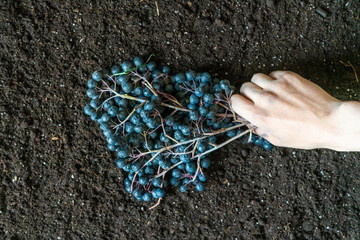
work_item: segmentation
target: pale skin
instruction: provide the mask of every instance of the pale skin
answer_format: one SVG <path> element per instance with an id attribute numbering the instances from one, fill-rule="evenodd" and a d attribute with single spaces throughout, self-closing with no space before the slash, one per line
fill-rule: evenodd
<path id="1" fill-rule="evenodd" d="M 237 114 L 247 120 L 253 125 L 257 127 L 255 133 L 265 138 L 273 144 L 277 146 L 289 147 L 303 149 L 326 148 L 341 151 L 360 151 L 360 102 L 350 101 L 341 101 L 335 98 L 330 95 L 317 85 L 309 81 L 295 73 L 287 71 L 276 71 L 267 75 L 260 73 L 256 74 L 252 77 L 251 82 L 244 83 L 240 90 L 240 95 L 236 94 L 232 96 L 231 101 L 232 107 Z"/>

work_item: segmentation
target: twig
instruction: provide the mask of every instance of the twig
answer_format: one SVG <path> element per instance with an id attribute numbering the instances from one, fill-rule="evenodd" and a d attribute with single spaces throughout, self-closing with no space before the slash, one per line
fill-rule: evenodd
<path id="1" fill-rule="evenodd" d="M 149 208 L 149 210 L 150 210 L 158 206 L 159 205 L 162 198 L 159 198 L 156 204 Z"/>
<path id="2" fill-rule="evenodd" d="M 359 81 L 356 70 L 354 67 L 350 62 L 351 61 L 347 61 L 345 64 L 344 62 L 340 60 L 339 62 L 343 64 L 343 65 L 347 67 L 351 67 L 353 69 L 355 77 L 357 83 L 359 83 Z"/>
<path id="3" fill-rule="evenodd" d="M 194 158 L 203 156 L 212 152 L 228 144 L 233 141 L 250 132 L 251 134 L 252 132 L 256 127 L 251 127 L 253 128 L 250 128 L 243 132 L 235 136 L 220 144 L 215 147 L 204 152 L 195 156 Z"/>
<path id="4" fill-rule="evenodd" d="M 159 12 L 158 2 L 156 0 L 155 2 L 157 15 L 158 17 L 160 13 Z"/>

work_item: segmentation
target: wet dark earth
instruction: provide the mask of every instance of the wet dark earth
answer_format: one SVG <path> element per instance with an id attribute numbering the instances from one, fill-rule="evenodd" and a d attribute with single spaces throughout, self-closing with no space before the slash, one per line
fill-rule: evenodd
<path id="1" fill-rule="evenodd" d="M 238 88 L 256 72 L 268 73 L 273 70 L 286 69 L 294 71 L 318 84 L 335 96 L 343 100 L 359 100 L 360 88 L 352 68 L 341 63 L 351 63 L 360 75 L 360 2 L 356 0 L 341 1 L 287 0 L 225 1 L 138 1 L 0 1 L 0 117 L 1 121 L 0 148 L 0 239 L 360 239 L 360 154 L 317 149 L 310 151 L 280 148 L 267 151 L 252 144 L 234 142 L 211 155 L 213 165 L 204 172 L 208 179 L 204 192 L 192 190 L 185 193 L 173 189 L 156 209 L 147 210 L 152 204 L 138 202 L 126 192 L 122 183 L 125 175 L 115 164 L 115 156 L 107 149 L 105 139 L 97 125 L 83 113 L 83 107 L 88 101 L 86 94 L 86 83 L 93 71 L 136 56 L 148 57 L 152 53 L 158 63 L 170 65 L 173 73 L 190 69 L 207 71 L 229 80 Z"/>

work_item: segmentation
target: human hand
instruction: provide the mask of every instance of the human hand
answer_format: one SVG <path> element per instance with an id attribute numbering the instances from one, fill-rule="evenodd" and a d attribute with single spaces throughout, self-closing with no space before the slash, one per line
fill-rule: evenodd
<path id="1" fill-rule="evenodd" d="M 232 107 L 237 114 L 250 122 L 257 127 L 255 133 L 261 136 L 277 146 L 282 146 L 306 149 L 319 148 L 326 147 L 324 148 L 340 149 L 331 139 L 336 138 L 337 130 L 337 123 L 339 116 L 335 113 L 343 103 L 331 96 L 318 86 L 295 73 L 286 71 L 274 71 L 269 76 L 261 73 L 256 74 L 252 77 L 251 82 L 244 83 L 240 90 L 240 94 L 233 95 L 231 99 Z"/>

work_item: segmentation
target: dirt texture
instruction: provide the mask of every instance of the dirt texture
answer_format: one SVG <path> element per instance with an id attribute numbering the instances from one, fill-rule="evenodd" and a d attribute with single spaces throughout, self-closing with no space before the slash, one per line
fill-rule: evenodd
<path id="1" fill-rule="evenodd" d="M 294 71 L 318 84 L 335 96 L 343 100 L 359 100 L 360 84 L 356 82 L 353 70 L 340 63 L 350 61 L 360 74 L 360 2 L 356 0 L 318 0 L 178 1 L 163 0 L 95 1 L 82 0 L 64 1 L 2 0 L 0 4 L 0 128 L 0 239 L 322 239 L 360 239 L 360 153 L 344 153 L 327 150 L 301 150 L 277 148 L 269 152 L 257 146 L 240 142 L 233 143 L 211 155 L 213 164 L 205 173 L 208 179 L 205 191 L 170 192 L 160 206 L 149 211 L 150 204 L 137 202 L 126 192 L 122 183 L 124 175 L 115 165 L 115 158 L 107 148 L 105 139 L 98 126 L 83 114 L 83 107 L 89 101 L 86 95 L 86 83 L 94 70 L 110 66 L 118 61 L 154 54 L 156 62 L 170 65 L 173 73 L 190 69 L 215 73 L 239 87 L 256 72 L 268 73 L 273 70 L 288 69 Z"/>

